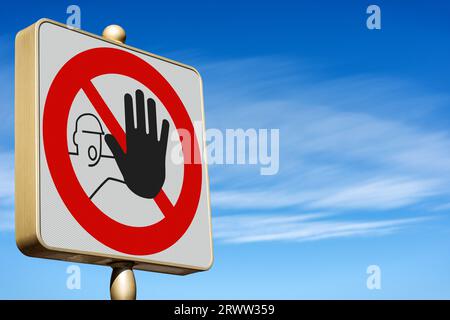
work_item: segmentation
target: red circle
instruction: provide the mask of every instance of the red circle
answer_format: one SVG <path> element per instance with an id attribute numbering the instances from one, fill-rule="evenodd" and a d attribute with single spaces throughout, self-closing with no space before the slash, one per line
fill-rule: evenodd
<path id="1" fill-rule="evenodd" d="M 110 48 L 95 48 L 77 54 L 64 65 L 53 80 L 46 99 L 43 117 L 43 141 L 46 158 L 51 176 L 61 198 L 72 215 L 85 230 L 101 243 L 119 252 L 135 255 L 147 255 L 160 252 L 172 246 L 182 237 L 189 227 L 195 215 L 198 206 L 201 190 L 202 171 L 201 164 L 194 161 L 185 162 L 183 182 L 180 194 L 175 205 L 165 206 L 169 212 L 164 212 L 165 218 L 150 226 L 139 227 L 129 226 L 113 220 L 99 209 L 89 198 L 78 181 L 70 159 L 67 138 L 67 128 L 69 112 L 75 97 L 85 84 L 98 76 L 109 74 L 123 75 L 137 80 L 153 92 L 167 109 L 176 127 L 188 131 L 193 140 L 193 159 L 200 159 L 198 143 L 188 112 L 176 92 L 162 75 L 152 66 L 137 56 L 122 50 Z M 184 159 L 191 159 L 188 148 L 182 144 Z"/>

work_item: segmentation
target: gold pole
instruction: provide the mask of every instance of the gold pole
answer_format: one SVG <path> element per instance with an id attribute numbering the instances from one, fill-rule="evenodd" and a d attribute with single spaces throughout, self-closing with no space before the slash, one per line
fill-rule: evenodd
<path id="1" fill-rule="evenodd" d="M 111 267 L 113 268 L 110 283 L 110 292 L 111 300 L 136 300 L 137 291 L 136 287 L 136 283 L 133 271 L 133 263 L 129 262 L 118 262 L 112 264 Z"/>
<path id="2" fill-rule="evenodd" d="M 110 292 L 111 300 L 136 300 L 136 283 L 133 271 L 133 263 L 127 262 L 118 262 L 111 265 L 113 269 L 110 282 Z M 103 31 L 102 36 L 107 39 L 121 43 L 125 43 L 126 38 L 126 34 L 125 30 L 121 27 L 117 25 L 108 25 Z"/>

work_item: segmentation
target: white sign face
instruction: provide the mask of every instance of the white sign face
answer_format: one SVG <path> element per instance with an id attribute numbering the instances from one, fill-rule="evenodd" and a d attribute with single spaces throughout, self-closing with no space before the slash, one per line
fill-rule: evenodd
<path id="1" fill-rule="evenodd" d="M 202 86 L 199 74 L 192 68 L 88 35 L 50 22 L 41 23 L 38 31 L 39 137 L 39 186 L 40 194 L 39 219 L 40 242 L 50 250 L 125 260 L 143 264 L 152 264 L 198 270 L 207 270 L 212 264 L 212 243 L 207 168 L 204 158 L 204 128 Z"/>

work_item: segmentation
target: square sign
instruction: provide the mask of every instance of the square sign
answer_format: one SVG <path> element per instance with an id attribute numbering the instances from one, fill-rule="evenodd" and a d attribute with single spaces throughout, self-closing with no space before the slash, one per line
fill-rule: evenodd
<path id="1" fill-rule="evenodd" d="M 15 126 L 16 136 L 16 242 L 21 251 L 30 256 L 106 265 L 118 262 L 132 262 L 136 269 L 178 274 L 183 274 L 210 269 L 213 260 L 208 178 L 205 152 L 202 83 L 199 73 L 191 67 L 48 20 L 41 20 L 17 34 L 16 41 Z"/>

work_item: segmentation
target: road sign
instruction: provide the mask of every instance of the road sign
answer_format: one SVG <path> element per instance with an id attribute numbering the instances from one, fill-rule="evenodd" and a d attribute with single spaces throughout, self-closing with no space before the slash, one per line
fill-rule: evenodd
<path id="1" fill-rule="evenodd" d="M 16 239 L 21 251 L 31 256 L 107 265 L 120 261 L 133 262 L 136 269 L 182 274 L 209 269 L 213 261 L 207 167 L 205 155 L 203 103 L 201 79 L 197 71 L 191 67 L 48 20 L 41 20 L 17 34 L 16 43 Z"/>

